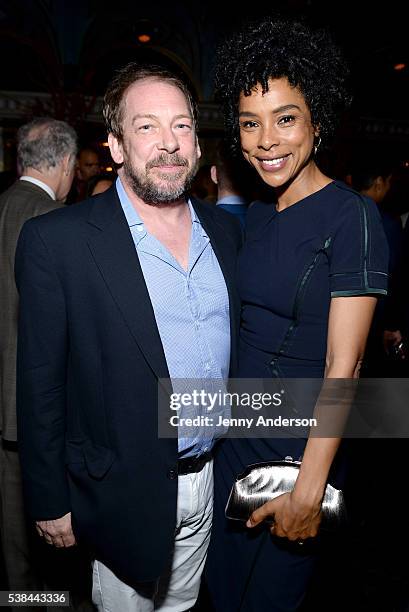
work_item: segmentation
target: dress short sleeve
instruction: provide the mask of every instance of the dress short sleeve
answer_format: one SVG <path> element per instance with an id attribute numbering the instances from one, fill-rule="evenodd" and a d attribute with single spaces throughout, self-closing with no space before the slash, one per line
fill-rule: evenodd
<path id="1" fill-rule="evenodd" d="M 379 212 L 375 203 L 368 198 L 363 197 L 353 191 L 349 191 L 334 220 L 334 226 L 331 235 L 331 244 L 328 252 L 330 268 L 330 285 L 331 297 L 353 296 L 371 294 L 387 294 L 388 276 L 388 247 Z"/>

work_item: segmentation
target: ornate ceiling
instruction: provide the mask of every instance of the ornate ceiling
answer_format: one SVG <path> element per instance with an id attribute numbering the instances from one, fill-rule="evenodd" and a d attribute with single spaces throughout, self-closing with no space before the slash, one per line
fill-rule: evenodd
<path id="1" fill-rule="evenodd" d="M 213 0 L 206 1 L 192 0 L 161 0 L 139 3 L 134 0 L 118 0 L 108 5 L 98 0 L 0 0 L 0 53 L 3 60 L 0 78 L 0 119 L 23 113 L 47 111 L 68 120 L 78 127 L 85 121 L 98 120 L 101 95 L 115 68 L 133 59 L 143 58 L 161 62 L 183 71 L 190 81 L 202 106 L 202 119 L 206 129 L 220 128 L 220 120 L 213 102 L 212 70 L 215 49 L 219 40 L 241 20 L 267 14 L 276 8 L 282 11 L 283 2 L 258 0 L 255 8 Z M 373 2 L 316 0 L 288 0 L 283 6 L 291 15 L 304 14 L 318 24 L 327 26 L 344 49 L 351 65 L 355 93 L 354 112 L 361 122 L 360 131 L 370 139 L 381 134 L 407 139 L 409 131 L 409 58 L 406 21 L 400 16 L 404 2 L 377 8 Z M 150 36 L 149 43 L 138 42 L 139 34 Z M 397 72 L 393 67 L 397 63 L 406 63 L 406 68 Z"/>

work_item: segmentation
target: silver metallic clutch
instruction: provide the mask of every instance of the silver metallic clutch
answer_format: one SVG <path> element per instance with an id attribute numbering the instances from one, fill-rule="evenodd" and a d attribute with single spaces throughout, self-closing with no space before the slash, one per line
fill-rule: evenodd
<path id="1" fill-rule="evenodd" d="M 273 461 L 249 465 L 244 472 L 238 475 L 231 491 L 225 510 L 226 517 L 234 520 L 247 521 L 252 512 L 265 503 L 293 489 L 302 463 L 287 459 L 280 461 Z M 322 504 L 322 518 L 321 527 L 327 529 L 334 529 L 346 520 L 346 512 L 344 498 L 342 491 L 327 483 Z"/>

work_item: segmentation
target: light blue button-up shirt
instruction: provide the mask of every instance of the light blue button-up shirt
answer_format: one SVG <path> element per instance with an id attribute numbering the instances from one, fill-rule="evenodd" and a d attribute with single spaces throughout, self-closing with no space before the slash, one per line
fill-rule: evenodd
<path id="1" fill-rule="evenodd" d="M 191 386 L 190 380 L 207 381 L 207 388 L 213 387 L 211 381 L 227 380 L 230 360 L 230 325 L 228 293 L 222 272 L 209 240 L 190 202 L 189 207 L 192 220 L 192 228 L 189 251 L 188 270 L 184 269 L 162 243 L 147 231 L 141 219 L 128 197 L 118 176 L 116 187 L 121 204 L 131 232 L 153 308 L 174 391 L 187 391 Z M 179 427 L 179 452 L 186 456 L 200 454 L 210 449 L 214 442 L 208 427 L 198 426 L 194 428 L 189 427 L 187 436 L 183 436 L 183 429 Z M 199 408 L 194 413 L 207 412 Z M 188 416 L 195 416 L 190 411 Z"/>

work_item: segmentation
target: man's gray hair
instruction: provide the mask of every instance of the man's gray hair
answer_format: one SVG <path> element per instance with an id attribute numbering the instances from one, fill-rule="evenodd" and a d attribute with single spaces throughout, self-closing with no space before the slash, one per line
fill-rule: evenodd
<path id="1" fill-rule="evenodd" d="M 48 117 L 37 118 L 19 128 L 17 135 L 17 151 L 18 161 L 22 169 L 29 168 L 33 168 L 39 171 L 44 171 L 57 166 L 65 156 L 71 155 L 74 163 L 77 150 L 77 136 L 75 130 L 65 122 Z"/>

